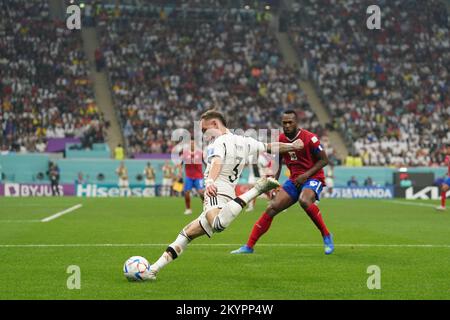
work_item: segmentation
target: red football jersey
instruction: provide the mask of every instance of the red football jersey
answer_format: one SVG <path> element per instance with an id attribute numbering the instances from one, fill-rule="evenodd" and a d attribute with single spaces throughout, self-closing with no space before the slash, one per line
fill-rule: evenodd
<path id="1" fill-rule="evenodd" d="M 185 165 L 185 169 L 186 177 L 193 179 L 203 179 L 203 152 L 200 150 L 195 150 L 193 153 L 189 150 L 184 150 L 181 156 L 181 159 Z"/>
<path id="2" fill-rule="evenodd" d="M 296 140 L 301 139 L 304 144 L 304 148 L 300 150 L 284 153 L 282 156 L 283 161 L 289 169 L 290 173 L 289 179 L 293 181 L 300 175 L 312 168 L 317 160 L 315 155 L 323 150 L 318 137 L 314 134 L 306 130 L 301 129 L 296 136 L 296 137 L 291 140 L 286 137 L 284 133 L 280 134 L 279 138 L 279 142 L 287 143 L 291 143 Z M 323 168 L 309 178 L 319 180 L 325 186 L 325 178 Z"/>

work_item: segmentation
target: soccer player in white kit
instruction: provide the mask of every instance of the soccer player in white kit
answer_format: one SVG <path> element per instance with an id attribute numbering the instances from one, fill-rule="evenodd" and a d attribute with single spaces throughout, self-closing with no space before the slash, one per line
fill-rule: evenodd
<path id="1" fill-rule="evenodd" d="M 239 214 L 248 202 L 261 194 L 280 186 L 277 180 L 270 178 L 263 178 L 257 181 L 253 188 L 238 197 L 235 194 L 235 188 L 247 160 L 251 156 L 263 151 L 283 153 L 303 149 L 303 144 L 299 139 L 292 143 L 275 142 L 266 144 L 252 138 L 232 134 L 226 127 L 225 117 L 219 111 L 211 110 L 204 113 L 201 117 L 201 125 L 204 136 L 212 140 L 207 149 L 207 167 L 205 173 L 205 195 L 203 211 L 199 217 L 183 228 L 174 242 L 170 244 L 164 253 L 150 268 L 143 278 L 145 280 L 155 280 L 158 272 L 169 263 L 181 255 L 191 241 L 203 235 L 210 237 L 216 232 L 220 232 L 226 229 Z"/>

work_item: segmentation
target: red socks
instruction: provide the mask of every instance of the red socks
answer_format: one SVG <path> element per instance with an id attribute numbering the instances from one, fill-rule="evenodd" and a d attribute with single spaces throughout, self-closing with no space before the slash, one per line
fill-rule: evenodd
<path id="1" fill-rule="evenodd" d="M 253 248 L 260 237 L 268 231 L 271 225 L 273 218 L 265 212 L 262 215 L 254 225 L 252 231 L 248 240 L 247 245 L 249 248 Z M 308 215 L 320 231 L 322 236 L 326 236 L 330 234 L 323 220 L 321 215 L 320 210 L 314 203 L 305 210 Z"/>
<path id="2" fill-rule="evenodd" d="M 266 213 L 264 212 L 262 215 L 255 224 L 253 228 L 247 244 L 248 247 L 253 248 L 256 243 L 263 234 L 267 232 L 271 225 L 273 218 Z"/>
<path id="3" fill-rule="evenodd" d="M 329 235 L 329 232 L 322 218 L 322 216 L 320 212 L 320 209 L 313 203 L 305 210 L 308 215 L 313 222 L 320 231 L 323 237 Z"/>
<path id="4" fill-rule="evenodd" d="M 441 206 L 445 208 L 446 204 L 446 192 L 442 191 L 441 194 Z"/>

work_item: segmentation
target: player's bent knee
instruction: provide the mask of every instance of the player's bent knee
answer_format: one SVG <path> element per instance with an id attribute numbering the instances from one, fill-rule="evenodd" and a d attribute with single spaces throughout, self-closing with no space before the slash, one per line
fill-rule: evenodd
<path id="1" fill-rule="evenodd" d="M 213 221 L 213 231 L 217 233 L 224 231 L 226 227 L 227 226 L 223 224 L 220 219 L 219 216 L 216 216 Z"/>
<path id="2" fill-rule="evenodd" d="M 270 203 L 266 210 L 266 214 L 272 217 L 273 217 L 278 214 L 281 210 L 280 206 L 275 205 Z"/>
<path id="3" fill-rule="evenodd" d="M 192 240 L 202 235 L 204 235 L 204 232 L 200 225 L 199 221 L 197 220 L 195 220 L 192 222 L 182 230 L 182 232 L 188 239 Z"/>
<path id="4" fill-rule="evenodd" d="M 299 202 L 302 207 L 302 208 L 306 209 L 307 208 L 314 203 L 313 202 L 309 197 L 300 197 Z"/>

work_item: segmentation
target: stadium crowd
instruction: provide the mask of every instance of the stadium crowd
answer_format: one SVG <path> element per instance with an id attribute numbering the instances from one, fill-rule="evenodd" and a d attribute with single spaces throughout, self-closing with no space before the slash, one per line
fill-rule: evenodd
<path id="1" fill-rule="evenodd" d="M 152 153 L 169 152 L 172 146 L 171 135 L 176 128 L 192 129 L 192 124 L 204 110 L 216 107 L 228 114 L 232 127 L 245 129 L 254 128 L 280 128 L 280 111 L 292 108 L 299 111 L 302 125 L 322 136 L 326 133 L 319 123 L 298 83 L 299 73 L 284 63 L 275 38 L 270 34 L 267 16 L 241 15 L 236 11 L 217 20 L 172 19 L 170 14 L 155 14 L 158 10 L 139 10 L 117 9 L 112 13 L 100 12 L 98 22 L 103 53 L 110 77 L 113 94 L 120 113 L 129 153 Z"/>
<path id="2" fill-rule="evenodd" d="M 450 49 L 449 18 L 444 4 L 437 0 L 399 0 L 391 1 L 383 0 L 377 2 L 382 11 L 381 30 L 369 30 L 366 26 L 366 9 L 374 1 L 297 0 L 296 10 L 293 14 L 290 22 L 289 33 L 292 40 L 315 82 L 324 102 L 331 112 L 335 121 L 334 126 L 342 131 L 354 152 L 362 157 L 365 165 L 443 165 L 446 145 L 450 144 Z"/>
<path id="3" fill-rule="evenodd" d="M 88 75 L 88 63 L 84 55 L 80 33 L 68 30 L 64 21 L 54 21 L 49 16 L 48 1 L 19 0 L 15 1 L 4 1 L 0 3 L 0 80 L 0 145 L 2 152 L 10 151 L 23 152 L 45 152 L 47 138 L 79 137 L 82 141 L 103 142 L 105 123 L 95 103 L 93 90 Z"/>

